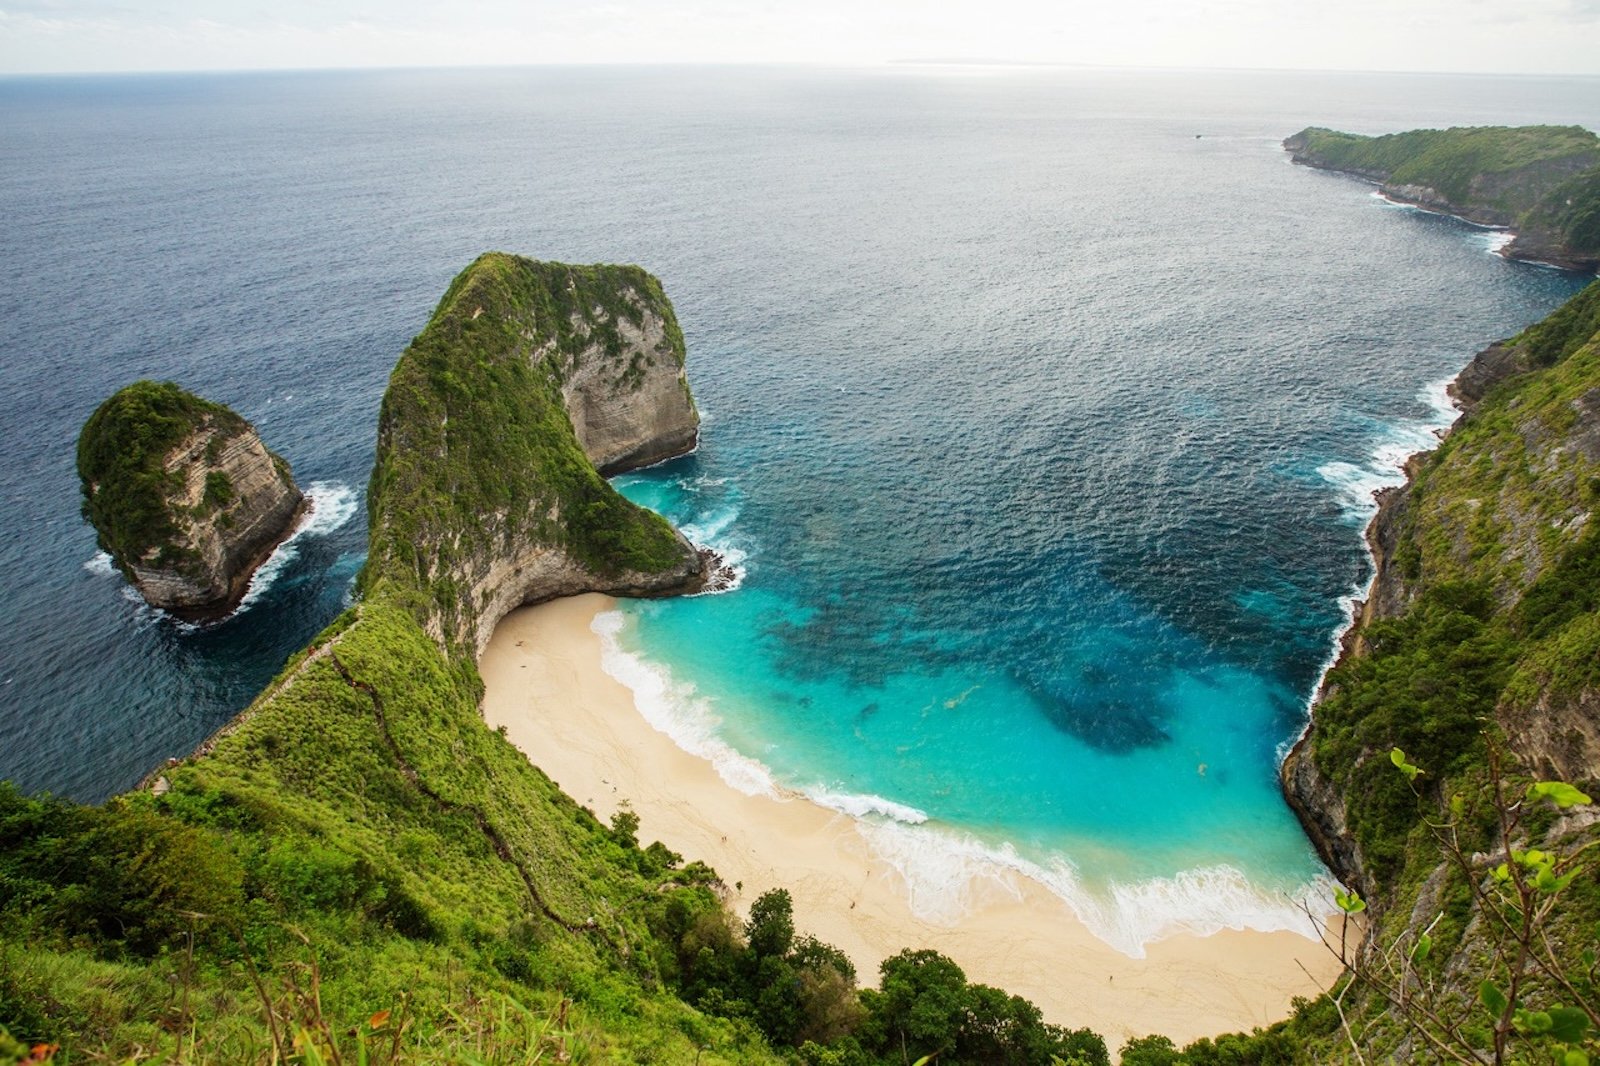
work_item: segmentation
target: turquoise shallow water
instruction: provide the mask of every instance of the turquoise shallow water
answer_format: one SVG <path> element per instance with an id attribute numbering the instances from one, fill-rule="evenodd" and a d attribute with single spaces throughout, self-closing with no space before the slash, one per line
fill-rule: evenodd
<path id="1" fill-rule="evenodd" d="M 1008 867 L 1039 875 L 1124 951 L 1173 928 L 1287 924 L 1317 866 L 1277 793 L 1273 774 L 1367 567 L 1359 537 L 1373 490 L 1440 420 L 1434 389 L 1484 344 L 1548 313 L 1584 279 L 1491 256 L 1492 233 L 1379 202 L 1361 182 L 1288 166 L 1277 142 L 1308 123 L 1379 132 L 1432 124 L 1600 121 L 1600 80 L 1253 73 L 888 68 L 865 70 L 656 68 L 0 79 L 0 257 L 11 269 L 0 303 L 0 777 L 94 801 L 128 786 L 165 757 L 184 754 L 239 709 L 347 602 L 364 545 L 361 512 L 380 396 L 395 358 L 458 270 L 486 247 L 569 261 L 640 262 L 660 276 L 684 326 L 705 432 L 697 455 L 622 480 L 624 490 L 742 558 L 744 585 L 729 595 L 628 606 L 613 620 L 611 667 L 646 691 L 645 711 L 748 788 L 796 788 L 865 818 L 875 846 L 905 873 L 919 911 L 952 917 Z M 176 626 L 132 603 L 78 516 L 72 440 L 95 403 L 137 376 L 169 377 L 241 410 L 330 503 L 245 613 L 204 631 Z"/>

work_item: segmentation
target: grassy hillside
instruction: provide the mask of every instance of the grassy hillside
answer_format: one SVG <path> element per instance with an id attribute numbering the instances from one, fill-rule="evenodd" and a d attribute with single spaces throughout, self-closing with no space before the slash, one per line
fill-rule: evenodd
<path id="1" fill-rule="evenodd" d="M 596 571 L 653 566 L 677 540 L 663 520 L 620 499 L 586 462 L 560 405 L 559 382 L 577 358 L 617 358 L 604 329 L 654 299 L 672 322 L 658 284 L 636 268 L 570 267 L 490 254 L 464 271 L 397 366 L 385 399 L 369 505 L 372 535 L 361 602 L 328 627 L 223 734 L 153 784 L 95 809 L 0 788 L 0 1063 L 20 1060 L 35 1041 L 57 1062 L 172 1061 L 187 1063 L 809 1063 L 818 1066 L 878 1066 L 936 1053 L 942 1063 L 1108 1064 L 1100 1037 L 1045 1024 L 1031 1003 L 967 981 L 957 966 L 933 952 L 907 952 L 885 963 L 874 988 L 857 993 L 857 975 L 842 953 L 796 933 L 786 892 L 767 893 L 742 924 L 723 907 L 713 871 L 635 838 L 637 820 L 624 813 L 607 826 L 576 805 L 478 715 L 481 681 L 459 623 L 479 610 L 451 576 L 521 542 L 554 545 Z"/>

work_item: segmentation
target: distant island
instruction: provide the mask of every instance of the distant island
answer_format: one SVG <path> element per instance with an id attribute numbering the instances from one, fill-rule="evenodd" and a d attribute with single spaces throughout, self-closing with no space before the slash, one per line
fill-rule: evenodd
<path id="1" fill-rule="evenodd" d="M 1587 271 L 1600 266 L 1600 136 L 1582 127 L 1531 126 L 1453 128 L 1368 136 L 1310 127 L 1283 141 L 1294 163 L 1356 175 L 1378 184 L 1386 197 L 1485 225 L 1512 229 L 1516 238 L 1503 250 L 1506 256 Z"/>

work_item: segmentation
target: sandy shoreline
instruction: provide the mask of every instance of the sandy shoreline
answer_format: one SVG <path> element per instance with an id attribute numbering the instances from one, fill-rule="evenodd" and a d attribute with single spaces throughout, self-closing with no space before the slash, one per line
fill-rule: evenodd
<path id="1" fill-rule="evenodd" d="M 1158 1031 L 1178 1041 L 1263 1025 L 1286 1016 L 1293 996 L 1314 996 L 1334 981 L 1340 968 L 1321 945 L 1292 932 L 1221 932 L 1209 937 L 1175 936 L 1148 946 L 1146 959 L 1130 959 L 1089 933 L 1063 901 L 1035 882 L 1014 876 L 1021 899 L 995 892 L 953 926 L 934 925 L 913 915 L 898 875 L 874 854 L 851 818 L 809 802 L 748 796 L 726 785 L 710 762 L 688 754 L 650 726 L 635 708 L 630 690 L 603 672 L 601 641 L 589 625 L 613 601 L 594 594 L 518 610 L 502 621 L 479 662 L 486 689 L 483 714 L 571 795 L 606 820 L 626 799 L 640 818 L 640 841 L 660 840 L 678 853 L 709 863 L 730 886 L 743 883 L 732 902 L 741 910 L 768 888 L 785 887 L 794 895 L 796 928 L 840 947 L 856 962 L 862 985 L 875 985 L 878 961 L 906 947 L 931 947 L 953 958 L 972 979 L 1033 999 L 1050 1022 L 1102 1032 L 1113 1051 L 1129 1036 Z"/>

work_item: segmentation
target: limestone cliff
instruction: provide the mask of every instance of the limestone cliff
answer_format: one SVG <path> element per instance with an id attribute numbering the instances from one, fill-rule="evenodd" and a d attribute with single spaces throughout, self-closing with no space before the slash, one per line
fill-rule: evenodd
<path id="1" fill-rule="evenodd" d="M 682 454 L 696 444 L 697 416 L 685 379 L 683 337 L 658 281 L 637 267 L 564 265 L 490 252 L 457 276 L 430 321 L 402 356 L 391 378 L 380 416 L 378 452 L 369 498 L 371 549 L 361 585 L 369 596 L 386 587 L 408 602 L 430 635 L 443 644 L 479 652 L 504 614 L 520 605 L 587 591 L 646 597 L 698 590 L 708 581 L 708 559 L 658 516 L 623 499 L 601 476 Z"/>
<path id="2" fill-rule="evenodd" d="M 306 504 L 285 462 L 267 449 L 251 425 L 226 407 L 198 398 L 173 384 L 141 381 L 120 390 L 94 411 L 79 437 L 78 460 L 86 516 L 96 528 L 100 545 L 150 604 L 187 620 L 209 620 L 236 607 L 256 569 L 293 529 Z"/>
<path id="3" fill-rule="evenodd" d="M 1385 197 L 1484 225 L 1514 229 L 1514 240 L 1502 251 L 1509 257 L 1589 271 L 1600 265 L 1600 137 L 1579 127 L 1489 127 L 1424 130 L 1370 137 L 1311 127 L 1283 141 L 1294 163 L 1356 175 L 1377 184 Z"/>

